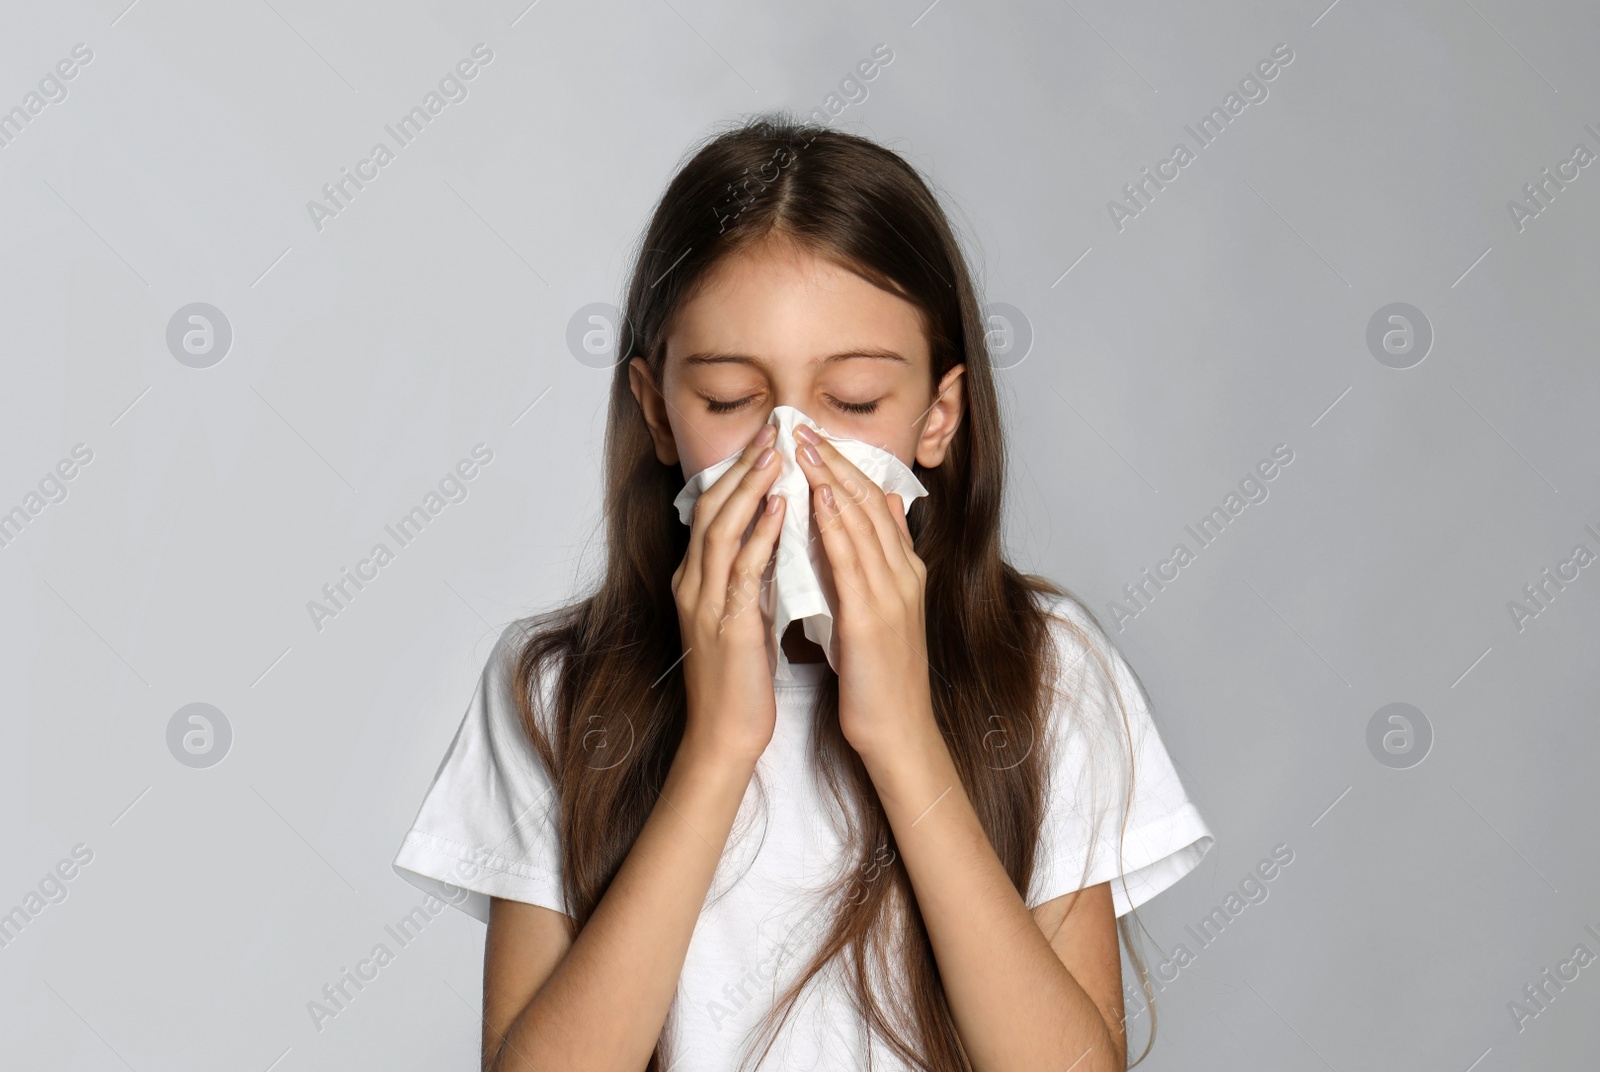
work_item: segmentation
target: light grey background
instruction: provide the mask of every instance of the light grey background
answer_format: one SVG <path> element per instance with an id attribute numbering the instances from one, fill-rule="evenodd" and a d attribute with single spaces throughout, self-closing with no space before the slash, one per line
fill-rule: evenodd
<path id="1" fill-rule="evenodd" d="M 1163 736 L 1219 842 L 1200 868 L 1139 913 L 1161 950 L 1185 943 L 1197 959 L 1163 983 L 1154 1069 L 1577 1069 L 1600 1052 L 1600 962 L 1588 966 L 1520 1029 L 1509 1003 L 1582 944 L 1600 957 L 1595 693 L 1600 564 L 1586 567 L 1520 630 L 1507 605 L 1582 544 L 1600 553 L 1594 293 L 1600 280 L 1600 168 L 1589 166 L 1519 230 L 1507 205 L 1582 145 L 1600 154 L 1595 5 L 1467 1 L 1306 3 L 736 4 L 695 0 L 471 5 L 143 0 L 41 5 L 8 0 L 0 41 L 0 110 L 13 108 L 80 42 L 94 57 L 0 153 L 0 511 L 15 508 L 78 442 L 94 457 L 1 553 L 1 909 L 20 902 L 80 842 L 94 857 L 0 953 L 0 1067 L 87 1070 L 476 1068 L 482 925 L 449 909 L 320 1031 L 305 1006 L 421 900 L 389 867 L 503 623 L 568 597 L 596 559 L 598 464 L 608 373 L 575 359 L 565 337 L 577 309 L 617 300 L 630 248 L 682 153 L 717 124 L 765 108 L 819 109 L 880 42 L 895 58 L 833 122 L 896 147 L 931 178 L 967 242 L 987 300 L 1017 308 L 1034 342 L 1001 376 L 1013 448 L 1009 536 L 1014 563 L 1065 582 L 1109 622 L 1108 607 L 1281 442 L 1294 462 L 1115 637 L 1152 692 Z M 336 618 L 315 629 L 305 607 L 480 442 L 494 462 Z M 306 207 L 479 42 L 495 57 L 441 115 L 319 232 Z M 1106 208 L 1282 42 L 1295 59 L 1121 231 Z M 1395 301 L 1421 309 L 1435 336 L 1425 361 L 1395 370 L 1367 348 L 1368 319 Z M 223 311 L 234 341 L 214 368 L 188 368 L 167 349 L 168 320 L 196 301 Z M 196 770 L 168 751 L 168 722 L 188 703 L 215 704 L 233 729 L 225 760 Z M 1395 770 L 1367 746 L 1368 722 L 1388 703 L 1414 704 L 1434 733 L 1425 762 Z M 1279 843 L 1295 858 L 1208 948 L 1188 933 Z"/>

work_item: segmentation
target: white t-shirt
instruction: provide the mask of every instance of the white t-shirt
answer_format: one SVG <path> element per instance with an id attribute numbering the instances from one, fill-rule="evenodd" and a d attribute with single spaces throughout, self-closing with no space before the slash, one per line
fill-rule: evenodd
<path id="1" fill-rule="evenodd" d="M 693 933 L 668 1021 L 676 1047 L 668 1064 L 708 1072 L 737 1069 L 750 1030 L 809 959 L 831 910 L 816 895 L 845 863 L 832 798 L 812 777 L 808 752 L 812 702 L 830 667 L 821 663 L 793 665 L 797 681 L 775 684 L 776 728 L 757 766 L 766 801 L 752 778 Z M 1186 793 L 1124 659 L 1074 601 L 1042 594 L 1045 605 L 1085 628 L 1116 678 L 1131 732 L 1135 771 L 1119 876 L 1115 848 L 1123 825 L 1129 738 L 1098 662 L 1058 621 L 1052 621 L 1060 669 L 1046 742 L 1050 780 L 1032 884 L 1025 902 L 1030 908 L 1074 890 L 1110 880 L 1118 917 L 1151 898 L 1193 870 L 1214 842 L 1206 823 Z M 524 635 L 522 623 L 512 623 L 496 643 L 463 719 L 392 865 L 405 880 L 487 923 L 490 895 L 564 911 L 553 785 L 521 728 L 511 691 L 512 660 Z M 761 1068 L 865 1068 L 866 1037 L 855 1021 L 843 980 L 827 969 L 810 982 Z M 873 1068 L 903 1069 L 880 1041 L 872 1041 Z M 1084 875 L 1090 831 L 1099 830 L 1094 860 Z"/>

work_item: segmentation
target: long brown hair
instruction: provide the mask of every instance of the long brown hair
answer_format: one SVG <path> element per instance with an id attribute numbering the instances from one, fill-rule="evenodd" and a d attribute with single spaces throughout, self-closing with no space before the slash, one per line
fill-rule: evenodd
<path id="1" fill-rule="evenodd" d="M 980 302 L 956 238 L 929 186 L 901 156 L 862 137 L 773 114 L 750 119 L 705 140 L 670 180 L 636 252 L 621 317 L 604 452 L 605 570 L 587 598 L 538 616 L 519 655 L 515 686 L 524 728 L 557 785 L 563 886 L 574 935 L 589 919 L 653 809 L 685 727 L 679 623 L 670 581 L 690 537 L 671 503 L 684 482 L 680 468 L 659 462 L 627 376 L 629 359 L 642 355 L 660 385 L 672 316 L 718 260 L 763 240 L 781 237 L 841 264 L 920 307 L 930 340 L 933 383 L 964 362 L 965 413 L 941 466 L 913 469 L 930 494 L 912 504 L 907 523 L 926 568 L 927 643 L 934 713 L 983 829 L 1017 890 L 1028 891 L 1049 780 L 1045 741 L 1059 671 L 1041 593 L 1074 597 L 1045 578 L 1018 572 L 1003 557 L 1001 526 L 1005 449 Z M 816 703 L 812 758 L 845 824 L 845 867 L 821 892 L 827 905 L 815 953 L 760 1023 L 764 1058 L 806 984 L 827 967 L 842 971 L 861 1021 L 912 1068 L 933 1072 L 969 1070 L 908 876 L 869 776 L 838 728 L 838 678 L 829 673 Z M 1155 997 L 1124 916 L 1118 923 L 1148 1001 Z M 558 664 L 549 714 L 535 718 L 542 674 Z M 671 1017 L 646 1069 L 661 1072 Z"/>

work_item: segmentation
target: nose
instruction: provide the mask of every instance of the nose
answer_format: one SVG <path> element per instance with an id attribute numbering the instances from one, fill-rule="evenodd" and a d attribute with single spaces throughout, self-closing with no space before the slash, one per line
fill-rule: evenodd
<path id="1" fill-rule="evenodd" d="M 788 395 L 780 395 L 777 399 L 772 410 L 768 410 L 768 418 L 770 419 L 773 411 L 779 408 L 785 407 L 798 410 L 804 412 L 803 408 L 800 403 L 802 399 Z"/>

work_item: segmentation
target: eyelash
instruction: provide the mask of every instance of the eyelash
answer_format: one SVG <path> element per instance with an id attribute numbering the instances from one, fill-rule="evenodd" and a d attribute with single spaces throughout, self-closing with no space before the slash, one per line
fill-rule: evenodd
<path id="1" fill-rule="evenodd" d="M 747 396 L 746 398 L 730 402 L 707 398 L 708 410 L 713 413 L 723 414 L 735 411 L 753 400 L 757 396 Z M 865 415 L 873 413 L 878 407 L 878 399 L 865 403 L 850 403 L 832 399 L 834 405 L 847 413 Z"/>
<path id="2" fill-rule="evenodd" d="M 848 403 L 835 400 L 835 404 L 845 411 L 850 413 L 863 415 L 873 413 L 879 405 L 877 400 L 866 403 Z"/>

